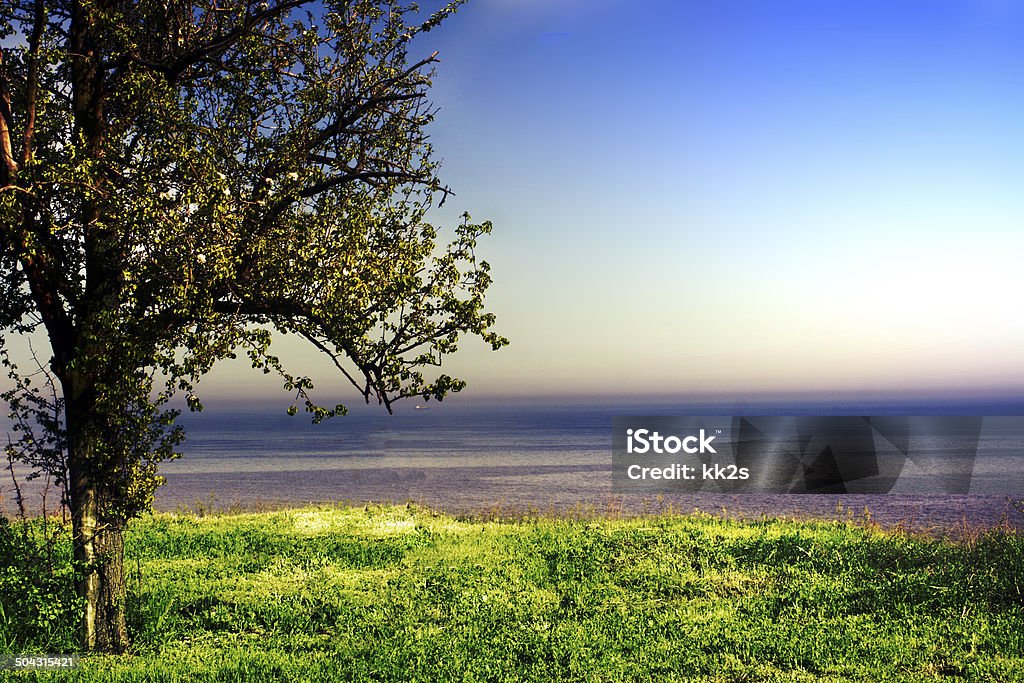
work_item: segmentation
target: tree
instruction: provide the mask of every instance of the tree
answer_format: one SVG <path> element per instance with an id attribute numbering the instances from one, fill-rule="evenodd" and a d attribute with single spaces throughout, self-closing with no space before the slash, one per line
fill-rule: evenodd
<path id="1" fill-rule="evenodd" d="M 310 378 L 292 375 L 269 350 L 273 332 L 300 336 L 329 357 L 365 400 L 385 405 L 409 395 L 440 400 L 465 382 L 429 371 L 455 349 L 462 333 L 476 334 L 496 349 L 508 342 L 491 330 L 495 318 L 482 308 L 489 266 L 475 255 L 477 239 L 492 227 L 465 219 L 446 248 L 437 246 L 437 231 L 424 219 L 435 198 L 450 194 L 438 177 L 426 129 L 436 112 L 425 99 L 437 55 L 409 59 L 410 42 L 452 14 L 461 0 L 428 15 L 381 0 L 139 0 L 6 0 L 0 25 L 0 327 L 8 337 L 43 327 L 53 352 L 47 368 L 57 388 L 49 399 L 3 354 L 16 386 L 6 395 L 18 415 L 40 418 L 10 448 L 51 472 L 67 489 L 83 610 L 81 640 L 86 649 L 121 652 L 126 646 L 122 533 L 127 521 L 149 506 L 158 483 L 157 464 L 174 454 L 183 436 L 171 398 L 183 394 L 189 409 L 201 409 L 197 381 L 217 362 L 244 352 L 257 370 L 280 373 L 288 390 L 315 420 L 345 412 L 344 406 L 322 407 L 312 399 Z"/>

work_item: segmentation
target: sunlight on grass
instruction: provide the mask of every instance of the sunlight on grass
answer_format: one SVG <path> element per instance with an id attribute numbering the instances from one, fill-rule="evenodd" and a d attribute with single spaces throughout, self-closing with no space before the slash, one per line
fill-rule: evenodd
<path id="1" fill-rule="evenodd" d="M 133 524 L 127 537 L 128 614 L 135 649 L 130 657 L 87 657 L 82 680 L 127 681 L 545 680 L 814 681 L 1024 681 L 1024 538 L 1006 533 L 979 534 L 964 542 L 913 537 L 845 524 L 762 520 L 743 522 L 706 516 L 659 515 L 628 519 L 570 519 L 535 516 L 514 520 L 461 520 L 411 506 L 323 507 L 245 515 L 150 515 Z M 40 647 L 32 633 L 0 624 L 0 635 L 11 652 Z M 50 647 L 73 651 L 73 623 L 59 622 L 51 628 Z M 38 671 L 17 680 L 59 680 Z"/>

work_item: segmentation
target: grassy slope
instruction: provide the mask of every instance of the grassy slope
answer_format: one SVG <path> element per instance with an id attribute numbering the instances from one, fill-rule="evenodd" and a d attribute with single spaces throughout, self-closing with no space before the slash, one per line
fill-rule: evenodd
<path id="1" fill-rule="evenodd" d="M 129 620 L 137 652 L 129 658 L 88 658 L 81 679 L 102 681 L 469 680 L 933 681 L 937 680 L 1024 681 L 1024 537 L 985 535 L 968 544 L 916 539 L 836 523 L 751 522 L 672 516 L 627 520 L 464 522 L 418 509 L 402 507 L 315 509 L 214 517 L 156 515 L 136 522 L 128 539 L 130 586 Z M 68 675 L 12 674 L 14 680 L 61 680 Z"/>

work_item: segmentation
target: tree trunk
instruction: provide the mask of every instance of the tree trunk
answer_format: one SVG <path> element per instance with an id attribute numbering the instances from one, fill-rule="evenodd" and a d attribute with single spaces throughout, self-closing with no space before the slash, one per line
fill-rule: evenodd
<path id="1" fill-rule="evenodd" d="M 128 645 L 125 615 L 126 587 L 124 568 L 123 521 L 106 513 L 102 492 L 95 479 L 96 431 L 90 427 L 88 414 L 81 414 L 82 392 L 72 392 L 73 398 L 66 403 L 69 449 L 68 459 L 73 540 L 77 594 L 85 601 L 80 627 L 80 643 L 85 650 L 114 653 L 123 653 Z"/>
<path id="2" fill-rule="evenodd" d="M 74 544 L 74 557 L 78 570 L 76 581 L 77 594 L 85 601 L 80 628 L 81 644 L 85 650 L 115 653 L 123 653 L 128 644 L 125 616 L 126 585 L 124 571 L 123 525 L 101 521 L 97 515 L 96 492 L 86 484 L 74 486 L 72 490 L 72 517 Z"/>

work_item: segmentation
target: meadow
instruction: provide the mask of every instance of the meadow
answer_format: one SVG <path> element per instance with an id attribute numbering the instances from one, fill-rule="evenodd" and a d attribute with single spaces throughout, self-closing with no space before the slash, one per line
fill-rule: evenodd
<path id="1" fill-rule="evenodd" d="M 1004 531 L 969 534 L 957 540 L 908 535 L 863 524 L 773 520 L 743 521 L 669 513 L 631 518 L 523 516 L 513 519 L 457 518 L 412 505 L 310 508 L 246 514 L 153 514 L 134 522 L 126 539 L 132 653 L 124 656 L 85 656 L 77 672 L 0 672 L 12 681 L 595 681 L 1024 681 L 1024 536 Z M 77 606 L 69 571 L 58 568 L 69 547 L 66 531 L 49 524 L 54 543 L 41 545 L 38 519 L 27 539 L 19 523 L 0 522 L 0 655 L 73 652 Z"/>

